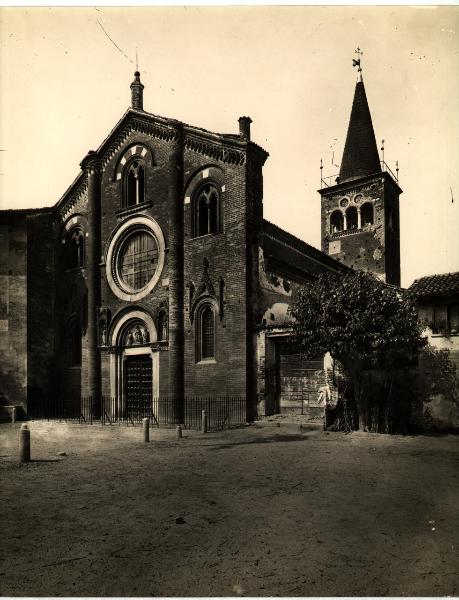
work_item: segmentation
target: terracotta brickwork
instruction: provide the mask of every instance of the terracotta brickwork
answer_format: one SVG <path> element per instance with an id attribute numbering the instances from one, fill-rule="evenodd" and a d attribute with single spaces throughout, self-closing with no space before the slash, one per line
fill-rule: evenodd
<path id="1" fill-rule="evenodd" d="M 400 285 L 400 252 L 399 195 L 401 191 L 397 184 L 387 172 L 378 174 L 320 190 L 322 207 L 321 216 L 321 250 L 352 269 L 371 272 L 384 281 L 396 285 Z M 349 209 L 357 211 L 358 222 L 355 226 L 333 230 L 333 216 L 340 213 L 346 226 L 345 218 L 349 213 Z M 363 223 L 364 207 L 371 207 L 373 223 Z"/>

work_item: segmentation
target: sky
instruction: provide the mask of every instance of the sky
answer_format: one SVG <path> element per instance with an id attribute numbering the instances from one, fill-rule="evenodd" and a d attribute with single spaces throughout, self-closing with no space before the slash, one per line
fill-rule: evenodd
<path id="1" fill-rule="evenodd" d="M 459 7 L 360 6 L 284 7 L 187 7 L 93 8 L 0 8 L 0 209 L 50 206 L 57 202 L 79 172 L 79 163 L 89 150 L 97 148 L 128 107 L 137 51 L 144 90 L 144 110 L 221 133 L 238 133 L 238 118 L 246 114 L 252 118 L 252 139 L 270 153 L 264 169 L 264 217 L 320 248 L 320 159 L 324 163 L 324 175 L 338 174 L 357 76 L 351 64 L 357 47 L 362 48 L 363 77 L 378 144 L 384 139 L 385 160 L 393 170 L 398 159 L 401 194 L 401 266 L 403 287 L 422 275 L 459 271 Z"/>

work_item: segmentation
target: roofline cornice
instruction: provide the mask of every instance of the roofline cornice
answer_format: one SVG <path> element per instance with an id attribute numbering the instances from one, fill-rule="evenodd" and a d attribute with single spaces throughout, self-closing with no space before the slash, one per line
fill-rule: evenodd
<path id="1" fill-rule="evenodd" d="M 398 184 L 387 171 L 380 171 L 382 172 L 354 179 L 328 187 L 317 190 L 322 196 L 325 196 L 339 192 L 345 192 L 352 189 L 357 186 L 363 184 L 368 183 L 379 177 L 383 177 L 387 183 L 391 184 L 400 195 L 403 191 Z"/>
<path id="2" fill-rule="evenodd" d="M 101 160 L 102 168 L 106 166 L 126 140 L 132 131 L 142 132 L 161 140 L 170 141 L 178 139 L 179 135 L 179 130 L 183 130 L 183 140 L 184 148 L 225 163 L 240 165 L 246 164 L 248 153 L 254 161 L 263 165 L 269 155 L 264 149 L 253 142 L 245 140 L 237 135 L 227 134 L 219 134 L 186 124 L 176 120 L 129 108 L 101 144 L 95 153 Z M 63 217 L 86 191 L 87 183 L 86 174 L 82 170 L 56 204 L 55 208 Z"/>

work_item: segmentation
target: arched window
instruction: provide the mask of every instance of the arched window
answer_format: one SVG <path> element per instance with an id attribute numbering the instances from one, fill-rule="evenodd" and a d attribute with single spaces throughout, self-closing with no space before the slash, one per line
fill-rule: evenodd
<path id="1" fill-rule="evenodd" d="M 129 164 L 126 171 L 125 192 L 124 205 L 127 207 L 136 205 L 145 201 L 145 172 L 143 162 L 137 159 Z"/>
<path id="2" fill-rule="evenodd" d="M 168 339 L 168 322 L 167 313 L 163 310 L 159 313 L 157 327 L 158 331 L 158 341 L 164 341 Z"/>
<path id="3" fill-rule="evenodd" d="M 333 233 L 340 231 L 342 231 L 344 226 L 344 221 L 342 212 L 338 210 L 336 210 L 331 214 L 330 221 L 330 232 Z"/>
<path id="4" fill-rule="evenodd" d="M 373 206 L 373 205 L 369 203 L 366 203 L 362 205 L 361 210 L 361 221 L 362 227 L 366 225 L 371 225 L 374 223 Z"/>
<path id="5" fill-rule="evenodd" d="M 68 255 L 67 268 L 71 269 L 80 268 L 84 266 L 85 260 L 85 244 L 83 230 L 79 227 L 75 227 L 70 233 L 68 241 Z"/>
<path id="6" fill-rule="evenodd" d="M 347 209 L 346 213 L 346 217 L 347 229 L 357 229 L 358 225 L 358 216 L 356 207 L 352 206 Z"/>
<path id="7" fill-rule="evenodd" d="M 74 367 L 81 366 L 81 329 L 78 324 L 76 320 L 72 320 L 69 324 L 68 331 L 68 363 L 69 367 Z"/>
<path id="8" fill-rule="evenodd" d="M 202 236 L 217 233 L 218 229 L 219 193 L 213 184 L 207 184 L 198 191 L 195 203 L 195 236 Z"/>
<path id="9" fill-rule="evenodd" d="M 213 359 L 215 358 L 215 313 L 211 305 L 205 304 L 198 313 L 197 324 L 197 360 L 199 361 Z"/>

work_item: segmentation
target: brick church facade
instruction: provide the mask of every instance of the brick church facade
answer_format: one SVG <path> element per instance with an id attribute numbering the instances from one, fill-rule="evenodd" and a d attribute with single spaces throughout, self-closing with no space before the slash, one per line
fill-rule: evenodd
<path id="1" fill-rule="evenodd" d="M 343 271 L 352 268 L 369 270 L 393 285 L 400 285 L 398 181 L 390 172 L 381 166 L 362 79 L 357 82 L 340 175 L 332 185 L 322 187 L 322 252 L 263 219 L 263 166 L 269 154 L 251 139 L 249 117 L 239 118 L 239 134 L 219 134 L 143 111 L 143 86 L 137 71 L 131 86 L 131 106 L 97 150 L 89 152 L 81 163 L 81 172 L 54 207 L 34 210 L 4 210 L 0 214 L 0 404 L 22 406 L 26 413 L 42 398 L 116 397 L 125 408 L 139 396 L 174 398 L 179 408 L 187 397 L 234 395 L 246 397 L 247 418 L 278 412 L 306 390 L 312 405 L 324 378 L 323 357 L 308 362 L 289 344 L 288 311 L 298 289 L 324 270 Z"/>

